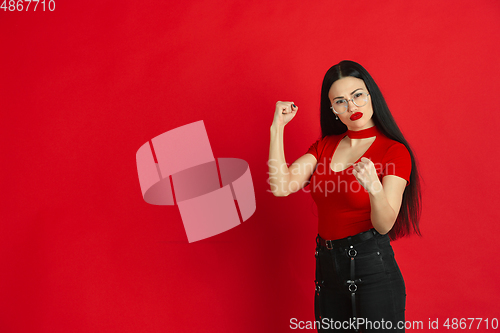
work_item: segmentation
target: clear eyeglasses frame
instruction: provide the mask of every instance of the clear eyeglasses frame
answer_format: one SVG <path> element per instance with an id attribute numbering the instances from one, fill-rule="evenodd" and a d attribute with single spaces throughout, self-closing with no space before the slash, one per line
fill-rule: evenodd
<path id="1" fill-rule="evenodd" d="M 355 106 L 360 107 L 364 106 L 368 103 L 368 99 L 369 93 L 360 91 L 361 92 L 356 92 L 352 98 L 350 99 L 345 99 L 341 98 L 334 100 L 333 105 L 329 108 L 332 109 L 335 114 L 339 115 L 345 113 L 348 109 L 348 105 L 349 101 L 352 101 Z"/>

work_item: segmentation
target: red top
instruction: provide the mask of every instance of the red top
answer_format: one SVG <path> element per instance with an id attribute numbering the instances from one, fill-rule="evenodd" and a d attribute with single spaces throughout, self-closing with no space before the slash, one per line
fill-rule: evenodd
<path id="1" fill-rule="evenodd" d="M 352 165 L 342 171 L 336 172 L 331 169 L 330 164 L 335 150 L 342 139 L 350 134 L 350 138 L 364 138 L 376 136 L 375 140 L 368 149 L 355 163 L 359 162 L 362 156 L 368 158 L 374 163 L 380 180 L 387 175 L 394 175 L 407 180 L 408 184 L 411 171 L 411 156 L 404 145 L 385 136 L 374 126 L 364 130 L 353 132 L 349 131 L 343 134 L 326 136 L 312 144 L 307 153 L 314 155 L 318 162 L 309 184 L 312 196 L 318 208 L 318 233 L 322 238 L 333 240 L 348 237 L 373 228 L 370 218 L 370 202 L 368 193 L 359 183 L 352 173 L 353 169 Z"/>

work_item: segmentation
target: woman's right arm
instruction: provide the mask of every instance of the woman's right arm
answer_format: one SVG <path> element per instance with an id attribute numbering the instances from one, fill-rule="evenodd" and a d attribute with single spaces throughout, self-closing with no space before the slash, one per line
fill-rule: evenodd
<path id="1" fill-rule="evenodd" d="M 295 115 L 298 109 L 292 102 L 277 102 L 275 112 L 273 123 L 270 129 L 270 148 L 268 165 L 269 167 L 269 179 L 272 193 L 276 196 L 287 196 L 291 193 L 297 192 L 309 183 L 309 180 L 316 166 L 317 162 L 316 158 L 311 154 L 306 154 L 300 157 L 288 167 L 285 158 L 283 140 L 284 127 Z"/>

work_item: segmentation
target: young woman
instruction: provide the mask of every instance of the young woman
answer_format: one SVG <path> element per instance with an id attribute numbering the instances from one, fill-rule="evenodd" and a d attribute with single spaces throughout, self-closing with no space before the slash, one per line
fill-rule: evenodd
<path id="1" fill-rule="evenodd" d="M 286 196 L 308 185 L 318 208 L 318 231 L 316 253 L 316 271 L 315 312 L 318 331 L 373 332 L 404 332 L 405 305 L 406 297 L 404 280 L 395 259 L 390 240 L 414 233 L 420 235 L 418 224 L 420 212 L 419 178 L 413 153 L 394 120 L 378 87 L 368 72 L 360 65 L 351 61 L 343 61 L 328 70 L 322 83 L 320 114 L 322 138 L 313 143 L 307 152 L 288 167 L 284 158 L 283 137 L 284 126 L 297 115 L 298 107 L 292 102 L 277 102 L 271 132 L 269 163 L 271 189 L 275 196 Z"/>

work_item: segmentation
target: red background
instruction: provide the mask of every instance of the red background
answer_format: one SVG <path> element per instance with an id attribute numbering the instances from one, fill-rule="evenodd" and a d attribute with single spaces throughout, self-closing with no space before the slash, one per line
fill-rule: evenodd
<path id="1" fill-rule="evenodd" d="M 412 237 L 392 243 L 407 285 L 407 320 L 420 320 L 471 317 L 498 318 L 498 243 L 499 228 L 498 123 L 500 4 L 497 0 L 453 1 L 281 1 L 237 2 L 224 1 L 72 2 L 56 0 L 55 12 L 0 12 L 1 63 L 0 94 L 2 150 L 0 245 L 0 332 L 287 332 L 290 318 L 313 321 L 315 209 L 310 193 L 300 192 L 285 198 L 273 197 L 267 183 L 269 135 L 276 100 L 293 100 L 301 109 L 285 131 L 285 155 L 289 164 L 302 155 L 319 136 L 319 96 L 322 77 L 330 66 L 346 58 L 362 63 L 379 84 L 398 123 L 418 157 L 423 183 L 422 238 Z M 218 236 L 189 245 L 176 207 L 151 206 L 142 200 L 135 164 L 136 149 L 158 134 L 203 119 L 216 157 L 237 157 L 249 162 L 256 193 L 257 211 L 246 223 Z"/>

